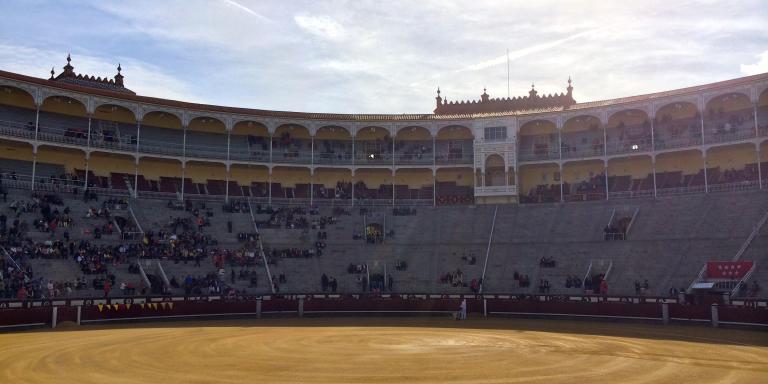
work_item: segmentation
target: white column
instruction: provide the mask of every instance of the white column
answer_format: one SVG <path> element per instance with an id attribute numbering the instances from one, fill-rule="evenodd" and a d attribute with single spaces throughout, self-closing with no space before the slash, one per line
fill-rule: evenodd
<path id="1" fill-rule="evenodd" d="M 314 192 L 314 167 L 310 168 L 310 208 L 313 204 Z"/>
<path id="2" fill-rule="evenodd" d="M 227 154 L 226 175 L 225 198 L 225 202 L 228 202 L 229 192 L 230 169 L 231 163 L 230 165 L 231 158 L 230 160 L 231 138 L 231 129 L 227 129 Z"/>
<path id="3" fill-rule="evenodd" d="M 35 142 L 37 143 L 39 139 L 38 134 L 39 136 L 39 121 L 40 105 L 36 105 L 36 109 L 35 126 Z"/>
<path id="4" fill-rule="evenodd" d="M 392 176 L 392 204 L 394 207 L 395 203 L 395 180 L 396 172 L 394 168 L 394 164 L 393 163 Z M 394 159 L 394 154 L 393 157 Z"/>
<path id="5" fill-rule="evenodd" d="M 139 157 L 135 157 L 135 163 L 133 193 L 133 197 L 136 198 L 138 197 L 138 182 L 139 162 L 140 161 Z"/>
<path id="6" fill-rule="evenodd" d="M 435 166 L 434 165 L 432 170 L 433 172 L 433 207 L 436 206 L 436 174 L 437 170 Z M 474 180 L 474 176 L 473 174 L 473 178 Z M 474 187 L 473 190 L 474 192 Z"/>
<path id="7" fill-rule="evenodd" d="M 648 118 L 650 118 L 651 134 L 651 152 L 655 152 L 656 148 L 655 147 L 655 123 L 654 125 L 655 116 L 651 117 Z"/>
<path id="8" fill-rule="evenodd" d="M 88 180 L 89 168 L 89 164 L 90 152 L 86 152 L 85 155 L 85 167 L 84 186 L 84 190 L 88 190 Z"/>
<path id="9" fill-rule="evenodd" d="M 88 114 L 88 123 L 87 142 L 87 146 L 89 149 L 91 145 L 92 123 L 92 119 L 91 114 Z"/>
<path id="10" fill-rule="evenodd" d="M 706 151 L 702 149 L 702 155 L 704 167 L 704 177 L 705 189 L 705 193 L 708 193 L 708 177 L 707 166 Z"/>
<path id="11" fill-rule="evenodd" d="M 702 142 L 701 140 L 702 145 L 706 143 L 705 138 L 704 116 L 704 111 L 705 107 L 702 102 L 700 113 L 701 128 L 701 132 Z"/>
<path id="12" fill-rule="evenodd" d="M 138 181 L 139 167 L 140 159 L 139 155 L 140 135 L 140 125 L 141 125 L 139 120 L 137 120 L 137 133 L 135 150 L 136 166 L 134 182 L 134 197 L 138 197 Z"/>
<path id="13" fill-rule="evenodd" d="M 31 190 L 34 191 L 35 189 L 36 167 L 37 157 L 37 150 L 38 150 L 37 146 L 33 146 L 33 163 L 32 167 L 31 186 Z"/>
<path id="14" fill-rule="evenodd" d="M 272 182 L 272 169 L 271 164 L 268 170 L 268 202 L 270 206 L 272 202 L 272 188 L 271 190 Z M 271 145 L 270 147 L 270 155 L 271 153 Z"/>
<path id="15" fill-rule="evenodd" d="M 756 138 L 759 137 L 758 115 L 757 111 L 757 107 L 758 103 L 756 101 L 753 106 L 754 112 L 754 120 L 755 136 Z"/>
<path id="16" fill-rule="evenodd" d="M 652 166 L 653 184 L 653 188 L 654 198 L 658 197 L 657 196 L 657 185 L 656 166 L 656 159 L 655 155 L 653 156 L 652 157 Z"/>
<path id="17" fill-rule="evenodd" d="M 182 165 L 181 180 L 181 184 L 180 189 L 181 187 L 181 193 L 180 198 L 183 202 L 184 198 L 185 186 L 185 177 L 186 161 L 184 160 L 181 165 Z"/>
<path id="18" fill-rule="evenodd" d="M 606 200 L 610 199 L 609 198 L 609 185 L 608 168 L 608 164 L 607 159 L 604 164 L 604 174 L 605 184 Z"/>
<path id="19" fill-rule="evenodd" d="M 225 177 L 225 203 L 228 202 L 229 191 L 229 187 L 230 175 L 231 170 L 229 162 L 225 165 L 226 170 Z"/>
<path id="20" fill-rule="evenodd" d="M 756 149 L 757 157 L 757 165 L 758 175 L 759 189 L 762 189 L 762 181 L 761 160 L 761 149 L 759 144 L 756 144 L 757 150 Z"/>
<path id="21" fill-rule="evenodd" d="M 559 165 L 560 181 L 560 202 L 564 202 L 564 178 L 563 165 L 561 161 L 557 164 Z"/>
<path id="22" fill-rule="evenodd" d="M 355 198 L 355 171 L 354 166 L 351 171 L 351 205 L 354 206 Z M 354 160 L 354 155 L 353 158 Z"/>
<path id="23" fill-rule="evenodd" d="M 183 132 L 182 160 L 183 158 L 182 165 L 181 190 L 181 200 L 184 201 L 185 184 L 185 180 L 186 158 L 186 148 L 187 130 L 187 126 L 182 126 Z"/>

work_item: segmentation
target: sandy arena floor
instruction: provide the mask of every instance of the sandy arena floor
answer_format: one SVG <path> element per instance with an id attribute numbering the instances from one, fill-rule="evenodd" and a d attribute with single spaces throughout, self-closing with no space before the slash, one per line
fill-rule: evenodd
<path id="1" fill-rule="evenodd" d="M 664 326 L 545 320 L 480 319 L 458 322 L 443 318 L 313 319 L 297 319 L 189 322 L 108 326 L 69 327 L 64 329 L 0 334 L 0 383 L 286 383 L 299 382 L 322 383 L 404 382 L 409 383 L 577 383 L 600 382 L 629 383 L 768 383 L 768 332 L 753 332 L 685 326 Z"/>

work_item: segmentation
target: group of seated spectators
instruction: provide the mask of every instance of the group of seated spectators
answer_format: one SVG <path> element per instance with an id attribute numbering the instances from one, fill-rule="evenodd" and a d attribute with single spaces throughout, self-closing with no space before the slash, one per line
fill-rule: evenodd
<path id="1" fill-rule="evenodd" d="M 543 268 L 555 268 L 556 266 L 556 261 L 552 258 L 544 256 L 540 259 L 540 267 Z"/>
<path id="2" fill-rule="evenodd" d="M 568 288 L 582 288 L 583 283 L 582 279 L 576 276 L 569 275 L 566 279 L 565 287 Z"/>
<path id="3" fill-rule="evenodd" d="M 322 185 L 314 189 L 314 194 L 316 198 L 327 199 L 351 199 L 352 184 L 348 182 L 338 181 L 333 188 L 327 188 Z"/>
<path id="4" fill-rule="evenodd" d="M 469 265 L 475 265 L 477 261 L 477 259 L 473 252 L 468 253 L 470 254 L 463 253 L 461 257 L 461 260 L 465 263 Z M 456 255 L 454 252 L 454 256 Z"/>
<path id="5" fill-rule="evenodd" d="M 739 296 L 746 297 L 756 297 L 761 290 L 760 286 L 756 280 L 753 280 L 751 284 L 744 282 L 740 282 L 738 288 Z"/>
<path id="6" fill-rule="evenodd" d="M 639 281 L 637 279 L 634 283 L 635 290 L 635 294 L 639 296 L 641 295 L 645 295 L 649 289 L 649 283 L 647 279 L 645 279 L 642 283 Z"/>
<path id="7" fill-rule="evenodd" d="M 224 204 L 222 208 L 224 212 L 229 213 L 249 213 L 250 209 L 249 205 L 247 201 L 237 199 L 239 200 L 231 200 Z"/>
<path id="8" fill-rule="evenodd" d="M 513 273 L 513 279 L 515 282 L 517 287 L 520 288 L 525 288 L 530 286 L 530 279 L 528 275 L 526 274 L 520 274 L 516 269 Z"/>
<path id="9" fill-rule="evenodd" d="M 465 287 L 464 277 L 464 273 L 459 269 L 454 271 L 447 272 L 440 276 L 439 281 L 443 284 L 449 284 L 454 287 Z"/>
<path id="10" fill-rule="evenodd" d="M 334 293 L 336 292 L 338 287 L 338 283 L 335 277 L 329 276 L 324 273 L 323 273 L 321 277 L 321 288 L 323 292 L 329 291 Z"/>
<path id="11" fill-rule="evenodd" d="M 540 279 L 540 282 L 538 292 L 541 293 L 549 293 L 550 291 L 551 286 L 548 280 L 546 279 Z"/>
<path id="12" fill-rule="evenodd" d="M 608 287 L 607 282 L 604 277 L 604 274 L 600 273 L 592 276 L 587 277 L 584 282 L 584 288 L 586 293 L 591 293 L 603 295 L 607 295 L 608 291 Z"/>

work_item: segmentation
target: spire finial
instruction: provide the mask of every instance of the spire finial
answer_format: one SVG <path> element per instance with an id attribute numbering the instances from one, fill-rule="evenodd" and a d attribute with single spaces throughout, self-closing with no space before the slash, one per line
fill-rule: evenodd
<path id="1" fill-rule="evenodd" d="M 440 88 L 438 85 L 437 92 L 438 97 L 439 96 L 441 92 Z"/>
<path id="2" fill-rule="evenodd" d="M 121 64 L 119 63 L 117 68 L 118 74 L 121 72 Z"/>
<path id="3" fill-rule="evenodd" d="M 533 89 L 535 89 L 535 84 L 533 81 L 531 87 Z"/>
<path id="4" fill-rule="evenodd" d="M 67 58 L 67 60 L 66 58 L 68 65 L 71 61 L 71 57 L 70 53 L 68 53 Z"/>
<path id="5" fill-rule="evenodd" d="M 53 66 L 50 72 L 51 76 L 50 80 L 53 80 L 54 78 L 55 73 L 54 68 Z"/>

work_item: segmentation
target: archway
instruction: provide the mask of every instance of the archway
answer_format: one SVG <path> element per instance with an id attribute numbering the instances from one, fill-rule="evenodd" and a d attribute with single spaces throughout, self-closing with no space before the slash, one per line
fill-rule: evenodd
<path id="1" fill-rule="evenodd" d="M 604 133 L 602 129 L 600 120 L 597 117 L 589 115 L 580 115 L 569 119 L 564 123 L 561 136 L 562 144 L 562 158 L 580 158 L 598 156 L 604 155 Z"/>
<path id="2" fill-rule="evenodd" d="M 488 187 L 495 186 L 504 186 L 507 184 L 505 168 L 505 163 L 503 157 L 497 154 L 491 154 L 486 158 L 485 165 L 485 182 L 484 186 Z"/>
<path id="3" fill-rule="evenodd" d="M 521 203 L 534 203 L 555 202 L 560 201 L 561 197 L 560 188 L 561 176 L 558 165 L 553 163 L 541 164 L 520 165 L 519 170 L 520 187 L 518 192 Z"/>
<path id="4" fill-rule="evenodd" d="M 559 159 L 558 140 L 557 130 L 555 122 L 548 120 L 535 120 L 527 122 L 521 126 L 519 137 L 519 159 L 522 161 L 530 161 L 550 159 Z"/>
<path id="5" fill-rule="evenodd" d="M 659 194 L 677 193 L 683 189 L 690 190 L 697 189 L 703 192 L 705 184 L 704 163 L 702 152 L 698 150 L 688 150 L 684 151 L 658 154 L 656 158 L 656 181 L 657 189 L 667 191 L 659 191 Z"/>
<path id="6" fill-rule="evenodd" d="M 225 123 L 215 118 L 200 116 L 191 120 L 188 125 L 186 143 L 186 157 L 227 159 L 227 136 Z"/>
<path id="7" fill-rule="evenodd" d="M 272 163 L 296 163 L 311 164 L 311 139 L 310 134 L 307 128 L 303 126 L 295 124 L 286 124 L 278 127 L 275 132 L 272 138 L 273 151 L 272 158 Z"/>
<path id="8" fill-rule="evenodd" d="M 661 107 L 656 113 L 654 123 L 654 137 L 655 145 L 657 150 L 677 148 L 700 145 L 702 144 L 700 113 L 697 107 L 693 104 L 689 102 L 674 102 Z"/>
<path id="9" fill-rule="evenodd" d="M 181 192 L 181 185 L 182 165 L 180 161 L 170 159 L 147 157 L 141 157 L 139 160 L 138 169 L 137 188 L 139 193 L 156 192 L 170 195 L 174 195 Z"/>
<path id="10" fill-rule="evenodd" d="M 234 125 L 230 139 L 230 160 L 235 161 L 242 161 L 269 162 L 270 136 L 266 126 L 258 122 L 257 121 L 239 121 Z"/>
<path id="11" fill-rule="evenodd" d="M 432 173 L 431 169 L 400 169 L 396 170 L 394 183 L 395 185 L 395 200 L 427 200 L 431 203 L 433 199 L 433 189 L 434 185 Z"/>
<path id="12" fill-rule="evenodd" d="M 352 174 L 350 169 L 336 168 L 316 168 L 314 174 L 314 199 L 344 200 L 349 200 L 352 196 Z"/>
<path id="13" fill-rule="evenodd" d="M 564 189 L 565 201 L 573 201 L 600 200 L 606 198 L 606 185 L 605 170 L 603 161 L 593 160 L 587 161 L 578 161 L 565 163 L 563 166 L 563 175 Z"/>
<path id="14" fill-rule="evenodd" d="M 474 136 L 471 129 L 465 126 L 457 125 L 451 125 L 440 128 L 437 133 L 435 140 L 436 148 L 435 147 L 437 164 L 447 165 L 456 164 L 472 164 L 474 160 Z"/>
<path id="15" fill-rule="evenodd" d="M 608 161 L 608 186 L 610 197 L 626 197 L 652 194 L 654 185 L 653 178 L 653 166 L 651 156 L 632 156 L 630 157 L 613 158 Z"/>
<path id="16" fill-rule="evenodd" d="M 388 169 L 372 169 L 357 169 L 354 178 L 354 196 L 356 200 L 368 201 L 371 200 L 390 200 L 393 198 L 392 191 L 392 172 Z"/>
<path id="17" fill-rule="evenodd" d="M 706 113 L 704 117 L 704 137 L 705 143 L 709 143 L 726 142 L 747 139 L 755 137 L 754 112 L 753 106 L 748 96 L 741 93 L 730 93 L 718 96 L 709 101 L 706 106 Z"/>
<path id="18" fill-rule="evenodd" d="M 646 112 L 639 109 L 628 109 L 614 113 L 609 117 L 606 131 L 607 145 L 607 154 L 618 154 L 644 152 L 648 152 L 652 151 L 652 143 L 651 122 Z"/>
<path id="19" fill-rule="evenodd" d="M 432 135 L 426 128 L 418 126 L 404 127 L 397 131 L 395 138 L 395 160 L 396 164 L 433 164 L 433 148 Z"/>
<path id="20" fill-rule="evenodd" d="M 357 131 L 355 137 L 355 164 L 392 164 L 392 140 L 388 129 L 372 126 L 363 128 Z"/>
<path id="21" fill-rule="evenodd" d="M 0 86 L 0 115 L 2 115 L 0 125 L 4 128 L 8 128 L 8 132 L 16 136 L 30 139 L 34 138 L 35 133 L 36 111 L 35 102 L 33 96 L 26 91 L 21 89 L 9 86 Z"/>
<path id="22" fill-rule="evenodd" d="M 139 142 L 139 151 L 143 153 L 152 153 L 179 156 L 183 155 L 184 151 L 183 145 L 184 141 L 184 134 L 181 119 L 174 114 L 160 111 L 152 111 L 143 116 L 141 128 L 141 136 Z"/>
<path id="23" fill-rule="evenodd" d="M 120 149 L 130 151 L 136 149 L 137 131 L 136 117 L 134 112 L 122 106 L 109 104 L 102 104 L 96 108 L 91 125 L 91 145 L 95 147 Z"/>
<path id="24" fill-rule="evenodd" d="M 352 135 L 346 128 L 338 126 L 323 126 L 316 131 L 314 141 L 315 148 L 314 150 L 315 156 L 314 160 L 315 164 L 351 164 L 352 160 Z"/>
<path id="25" fill-rule="evenodd" d="M 707 152 L 707 181 L 709 185 L 724 184 L 755 184 L 758 179 L 758 171 L 756 146 L 750 142 L 745 144 L 729 145 L 710 148 Z"/>
<path id="26" fill-rule="evenodd" d="M 474 195 L 473 184 L 473 175 L 472 168 L 466 167 L 459 168 L 441 168 L 437 170 L 435 183 L 436 189 L 437 205 L 459 205 L 472 204 Z M 482 186 L 479 182 L 477 185 Z"/>
<path id="27" fill-rule="evenodd" d="M 39 136 L 40 140 L 80 145 L 87 145 L 89 124 L 86 107 L 81 101 L 65 96 L 52 96 L 45 99 L 40 107 L 39 128 Z"/>

